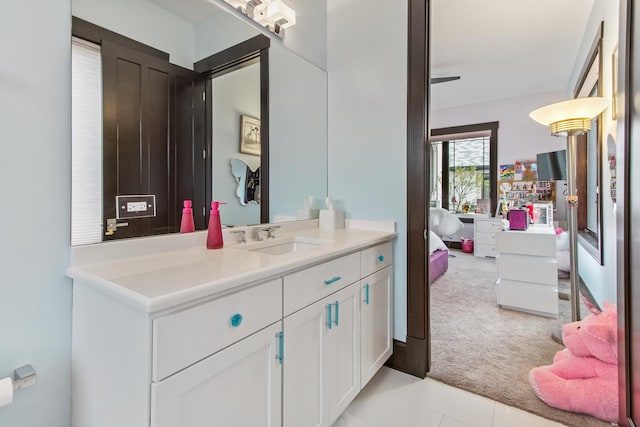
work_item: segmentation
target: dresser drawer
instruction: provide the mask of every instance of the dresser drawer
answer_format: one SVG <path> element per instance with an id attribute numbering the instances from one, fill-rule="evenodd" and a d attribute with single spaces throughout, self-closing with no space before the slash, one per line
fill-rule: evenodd
<path id="1" fill-rule="evenodd" d="M 497 269 L 498 277 L 522 282 L 537 283 L 550 286 L 557 287 L 557 262 L 555 258 L 539 257 L 531 257 L 520 255 L 513 255 L 500 253 L 497 258 Z"/>
<path id="2" fill-rule="evenodd" d="M 492 244 L 486 244 L 474 242 L 474 255 L 476 256 L 483 257 L 496 257 L 497 252 L 496 249 L 495 244 L 491 245 Z"/>
<path id="3" fill-rule="evenodd" d="M 525 231 L 506 231 L 497 234 L 497 248 L 499 252 L 527 255 L 527 256 L 556 257 L 556 237 L 555 233 L 533 233 Z"/>
<path id="4" fill-rule="evenodd" d="M 503 228 L 502 220 L 481 220 L 477 219 L 475 222 L 475 226 L 476 232 L 489 232 L 494 233 L 497 231 L 501 231 Z"/>
<path id="5" fill-rule="evenodd" d="M 282 282 L 280 278 L 180 311 L 153 320 L 153 380 L 158 381 L 275 322 L 282 318 Z"/>
<path id="6" fill-rule="evenodd" d="M 392 243 L 390 242 L 384 244 L 378 245 L 368 249 L 363 250 L 361 253 L 361 276 L 364 277 L 369 275 L 392 264 Z"/>
<path id="7" fill-rule="evenodd" d="M 486 244 L 495 245 L 496 239 L 496 233 L 494 232 L 477 232 L 476 235 L 474 244 L 475 243 Z"/>
<path id="8" fill-rule="evenodd" d="M 500 279 L 497 286 L 497 301 L 500 306 L 520 310 L 536 312 L 536 314 L 542 314 L 551 317 L 558 317 L 558 294 L 557 287 L 547 286 L 515 281 Z"/>
<path id="9" fill-rule="evenodd" d="M 356 281 L 360 279 L 360 253 L 358 252 L 301 271 L 284 277 L 284 316 L 288 315 Z"/>

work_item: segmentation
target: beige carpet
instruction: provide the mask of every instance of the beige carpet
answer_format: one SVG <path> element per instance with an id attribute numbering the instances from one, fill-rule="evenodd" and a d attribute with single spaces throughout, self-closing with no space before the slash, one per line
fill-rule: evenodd
<path id="1" fill-rule="evenodd" d="M 560 320 L 499 308 L 496 302 L 495 279 L 495 260 L 491 258 L 481 258 L 453 250 L 456 257 L 449 259 L 449 271 L 431 285 L 431 334 L 432 352 L 430 377 L 440 381 L 490 398 L 564 424 L 577 427 L 603 427 L 611 424 L 592 417 L 563 411 L 550 407 L 536 397 L 528 382 L 528 372 L 533 367 L 551 364 L 554 354 L 563 347 L 551 339 L 551 332 L 560 326 Z M 570 320 L 570 302 L 565 300 L 559 300 L 562 324 Z M 561 280 L 560 289 L 568 291 L 568 280 Z M 588 312 L 583 305 L 582 312 L 583 318 Z"/>

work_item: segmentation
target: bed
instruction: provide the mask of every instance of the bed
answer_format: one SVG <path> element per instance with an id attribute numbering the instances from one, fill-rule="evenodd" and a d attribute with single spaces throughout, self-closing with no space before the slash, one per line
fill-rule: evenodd
<path id="1" fill-rule="evenodd" d="M 446 246 L 439 237 L 432 231 L 430 231 L 429 246 L 430 251 L 429 260 L 429 271 L 428 284 L 430 285 L 437 279 L 443 275 L 448 269 L 448 263 L 449 253 Z"/>
<path id="2" fill-rule="evenodd" d="M 452 235 L 462 229 L 463 225 L 458 217 L 441 208 L 430 208 L 430 221 L 429 256 L 429 273 L 428 284 L 430 285 L 448 270 L 448 260 L 449 256 L 448 249 L 439 236 L 440 235 Z"/>

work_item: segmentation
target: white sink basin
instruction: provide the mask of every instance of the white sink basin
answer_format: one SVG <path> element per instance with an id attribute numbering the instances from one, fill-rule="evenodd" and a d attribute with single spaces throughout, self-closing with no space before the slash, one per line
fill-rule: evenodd
<path id="1" fill-rule="evenodd" d="M 326 243 L 325 241 L 296 237 L 280 239 L 253 244 L 249 244 L 241 249 L 271 255 L 281 255 L 295 253 L 319 247 Z"/>

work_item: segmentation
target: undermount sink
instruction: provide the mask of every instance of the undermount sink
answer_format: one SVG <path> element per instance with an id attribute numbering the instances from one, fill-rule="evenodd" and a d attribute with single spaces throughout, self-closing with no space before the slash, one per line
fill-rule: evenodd
<path id="1" fill-rule="evenodd" d="M 273 241 L 267 241 L 260 243 L 248 245 L 242 249 L 254 252 L 271 255 L 281 255 L 295 253 L 319 247 L 326 243 L 325 241 L 296 237 L 281 239 Z"/>

